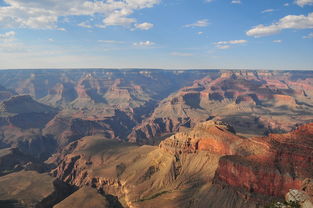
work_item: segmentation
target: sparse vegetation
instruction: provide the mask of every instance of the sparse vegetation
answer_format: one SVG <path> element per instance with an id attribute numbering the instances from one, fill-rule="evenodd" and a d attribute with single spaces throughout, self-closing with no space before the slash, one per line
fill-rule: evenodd
<path id="1" fill-rule="evenodd" d="M 166 191 L 163 191 L 158 193 L 157 193 L 150 196 L 146 198 L 140 199 L 139 198 L 138 202 L 141 202 L 153 199 L 159 197 L 159 196 L 170 192 Z"/>
<path id="2" fill-rule="evenodd" d="M 266 208 L 301 208 L 301 204 L 300 206 L 299 202 L 293 201 L 288 202 L 284 201 L 286 202 L 274 202 L 271 204 L 265 207 Z"/>

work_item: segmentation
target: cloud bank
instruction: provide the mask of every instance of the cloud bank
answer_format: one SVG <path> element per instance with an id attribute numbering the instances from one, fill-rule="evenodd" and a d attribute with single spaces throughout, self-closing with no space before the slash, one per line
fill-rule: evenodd
<path id="1" fill-rule="evenodd" d="M 101 23 L 96 25 L 99 27 L 116 26 L 134 27 L 138 20 L 129 16 L 135 12 L 135 11 L 152 7 L 159 3 L 159 0 L 100 0 L 96 1 L 84 0 L 26 0 L 3 0 L 8 6 L 0 6 L 0 28 L 20 28 L 43 29 L 55 29 L 64 30 L 58 26 L 59 19 L 61 18 L 73 16 L 92 16 L 99 15 L 102 19 Z M 152 24 L 150 23 L 143 23 L 139 25 L 139 29 L 150 29 Z M 84 22 L 79 25 L 88 28 L 93 26 L 91 24 L 87 24 Z"/>

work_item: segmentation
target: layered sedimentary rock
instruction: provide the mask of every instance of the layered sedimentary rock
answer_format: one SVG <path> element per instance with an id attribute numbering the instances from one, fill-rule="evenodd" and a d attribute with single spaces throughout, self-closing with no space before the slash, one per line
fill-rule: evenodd
<path id="1" fill-rule="evenodd" d="M 47 123 L 50 120 L 57 114 L 57 110 L 49 106 L 40 103 L 34 100 L 28 95 L 22 95 L 18 96 L 14 96 L 0 103 L 0 120 L 1 118 L 0 126 L 8 126 L 17 127 L 21 129 L 39 128 L 43 128 Z"/>
<path id="2" fill-rule="evenodd" d="M 247 139 L 236 135 L 232 127 L 223 122 L 208 121 L 197 125 L 192 129 L 177 133 L 161 142 L 159 148 L 150 146 L 141 146 L 122 144 L 99 137 L 88 137 L 70 144 L 61 155 L 57 155 L 55 161 L 59 161 L 59 165 L 52 173 L 59 179 L 76 186 L 92 186 L 100 191 L 117 196 L 120 202 L 126 207 L 157 207 L 161 206 L 176 207 L 206 207 L 204 206 L 231 208 L 247 207 L 251 208 L 264 206 L 271 201 L 283 200 L 286 193 L 291 189 L 300 189 L 305 178 L 312 177 L 312 124 L 302 126 L 287 134 L 272 134 L 268 137 Z"/>
<path id="3" fill-rule="evenodd" d="M 50 161 L 59 161 L 59 166 L 51 173 L 61 180 L 79 187 L 87 185 L 110 194 L 117 196 L 120 202 L 126 207 L 157 207 L 161 206 L 176 207 L 199 207 L 202 202 L 210 199 L 205 199 L 205 194 L 209 189 L 220 157 L 229 154 L 247 154 L 247 152 L 241 150 L 240 146 L 246 139 L 235 135 L 233 128 L 222 122 L 217 122 L 209 121 L 200 124 L 191 130 L 179 133 L 161 142 L 160 147 L 146 146 L 137 147 L 139 146 L 128 144 L 122 144 L 99 137 L 86 137 L 69 145 L 61 155 L 57 155 L 55 159 Z"/>
<path id="4" fill-rule="evenodd" d="M 42 135 L 41 130 L 57 113 L 56 109 L 33 100 L 30 96 L 26 95 L 21 95 L 19 96 L 14 96 L 0 103 L 0 130 L 1 134 L 0 139 L 2 146 L 7 147 L 19 148 L 19 150 L 26 154 L 29 154 L 37 157 L 46 156 L 55 151 L 55 147 L 56 147 L 54 139 L 50 137 L 46 137 Z"/>
<path id="5" fill-rule="evenodd" d="M 164 136 L 174 133 L 186 127 L 191 127 L 199 122 L 209 120 L 221 120 L 225 121 L 233 126 L 239 134 L 247 136 L 256 135 L 262 135 L 274 132 L 284 132 L 292 130 L 294 125 L 312 121 L 313 117 L 312 112 L 313 112 L 312 105 L 313 77 L 311 73 L 308 73 L 308 77 L 303 77 L 296 73 L 286 72 L 274 72 L 266 71 L 262 72 L 236 71 L 229 71 L 227 72 L 221 72 L 218 77 L 211 76 L 194 82 L 192 86 L 183 88 L 162 101 L 150 116 L 137 126 L 128 137 L 130 141 L 140 143 L 152 143 Z"/>
<path id="6" fill-rule="evenodd" d="M 236 155 L 222 157 L 219 162 L 219 166 L 215 174 L 214 183 L 215 186 L 224 187 L 221 191 L 226 187 L 235 189 L 242 194 L 242 196 L 247 198 L 259 195 L 281 198 L 292 189 L 301 189 L 301 187 L 306 178 L 311 178 L 313 173 L 312 168 L 313 138 L 313 124 L 312 123 L 300 127 L 290 133 L 284 134 L 272 134 L 267 137 L 250 139 L 251 142 L 257 145 L 260 152 L 246 156 L 245 157 Z"/>
<path id="7" fill-rule="evenodd" d="M 36 100 L 26 95 L 10 96 L 0 103 L 0 174 L 11 175 L 11 171 L 25 170 L 38 170 L 35 163 L 27 163 L 35 158 L 40 162 L 50 157 L 46 162 L 56 166 L 51 175 L 81 190 L 57 206 L 65 206 L 69 203 L 74 203 L 76 199 L 91 196 L 102 206 L 106 206 L 106 201 L 120 203 L 125 207 L 173 207 L 252 208 L 265 205 L 269 201 L 283 200 L 284 195 L 291 189 L 303 190 L 302 185 L 306 178 L 312 178 L 312 153 L 313 141 L 312 124 L 301 126 L 287 134 L 270 134 L 274 132 L 283 132 L 312 120 L 312 80 L 313 74 L 309 72 L 233 71 L 211 71 L 113 70 L 98 70 L 58 71 L 49 70 L 44 73 L 40 71 L 18 71 L 14 76 L 8 72 L 0 76 L 1 83 L 21 94 L 31 94 Z M 55 200 L 62 192 L 54 192 L 35 204 L 45 207 L 54 205 L 60 201 Z M 159 146 L 138 146 L 138 144 L 159 144 Z M 247 138 L 252 134 L 269 136 Z M 34 173 L 35 178 L 41 176 Z"/>
<path id="8" fill-rule="evenodd" d="M 103 135 L 109 138 L 121 140 L 126 140 L 133 127 L 153 111 L 156 104 L 162 99 L 184 86 L 190 84 L 195 80 L 210 74 L 216 74 L 218 71 L 199 71 L 133 70 L 84 69 L 80 70 L 45 70 L 1 71 L 0 82 L 8 88 L 12 89 L 22 96 L 12 97 L 8 90 L 0 88 L 4 98 L 11 98 L 1 105 L 4 116 L 0 118 L 0 125 L 9 127 L 4 133 L 0 143 L 1 146 L 12 145 L 16 141 L 23 143 L 24 149 L 29 145 L 29 138 L 35 138 L 43 143 L 49 139 L 48 146 L 53 146 L 53 150 L 45 151 L 49 154 L 58 150 L 69 143 L 85 136 L 96 135 Z M 58 113 L 55 117 L 56 111 L 42 112 L 44 105 L 39 102 L 58 108 Z M 31 95 L 38 103 L 26 95 Z M 12 115 L 9 119 L 6 114 Z"/>
<path id="9" fill-rule="evenodd" d="M 208 121 L 209 122 L 200 123 L 195 126 L 192 130 L 178 133 L 168 138 L 160 143 L 160 148 L 164 149 L 169 152 L 173 154 L 191 153 L 195 153 L 199 151 L 206 151 L 214 154 L 225 155 L 229 155 L 236 154 L 238 144 L 243 143 L 244 139 L 239 137 L 233 133 L 235 133 L 233 128 L 227 124 L 222 122 Z"/>

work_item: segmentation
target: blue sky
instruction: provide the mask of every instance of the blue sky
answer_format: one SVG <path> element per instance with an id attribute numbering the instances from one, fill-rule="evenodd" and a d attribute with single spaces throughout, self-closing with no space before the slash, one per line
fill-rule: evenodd
<path id="1" fill-rule="evenodd" d="M 167 68 L 260 69 L 313 69 L 313 0 L 160 0 L 26 0 L 0 0 L 0 68 L 78 68 L 93 67 L 116 68 Z"/>

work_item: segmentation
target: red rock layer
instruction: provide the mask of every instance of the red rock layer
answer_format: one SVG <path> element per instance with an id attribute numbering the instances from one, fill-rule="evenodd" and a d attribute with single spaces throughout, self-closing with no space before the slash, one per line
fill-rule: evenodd
<path id="1" fill-rule="evenodd" d="M 256 153 L 245 157 L 239 156 L 225 156 L 220 159 L 219 166 L 216 172 L 214 181 L 218 184 L 226 184 L 233 187 L 239 187 L 243 188 L 249 192 L 272 196 L 282 197 L 291 189 L 300 189 L 305 178 L 313 178 L 313 123 L 311 123 L 300 127 L 292 132 L 285 134 L 273 134 L 267 137 L 261 138 L 252 138 L 250 142 L 257 144 L 259 153 L 257 151 Z"/>
<path id="2" fill-rule="evenodd" d="M 200 123 L 191 130 L 183 132 L 177 133 L 165 140 L 160 143 L 160 148 L 164 149 L 168 152 L 176 154 L 177 153 L 193 153 L 199 151 L 205 151 L 216 154 L 221 155 L 227 155 L 236 154 L 237 150 L 236 149 L 239 144 L 245 140 L 238 136 L 233 133 L 233 129 L 225 123 L 221 122 L 208 121 L 206 122 Z"/>
<path id="3" fill-rule="evenodd" d="M 292 73 L 285 72 L 280 74 L 275 72 L 248 72 L 233 71 L 229 72 L 221 72 L 219 76 L 215 77 L 206 77 L 200 80 L 195 81 L 192 86 L 182 88 L 177 93 L 173 94 L 161 102 L 151 115 L 135 128 L 128 137 L 129 141 L 142 144 L 153 143 L 153 140 L 176 132 L 185 127 L 193 127 L 196 123 L 205 121 L 209 119 L 218 120 L 222 120 L 234 126 L 238 133 L 245 135 L 265 135 L 270 132 L 286 132 L 291 130 L 293 126 L 299 123 L 309 122 L 313 119 L 312 115 L 313 79 L 309 77 L 303 79 L 294 77 Z"/>

